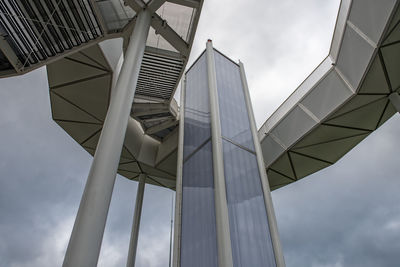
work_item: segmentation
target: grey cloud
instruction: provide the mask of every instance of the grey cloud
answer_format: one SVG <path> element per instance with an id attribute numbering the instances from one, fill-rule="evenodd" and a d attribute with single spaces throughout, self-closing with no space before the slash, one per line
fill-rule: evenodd
<path id="1" fill-rule="evenodd" d="M 400 197 L 398 193 L 400 188 L 399 171 L 398 163 L 400 158 L 396 151 L 395 141 L 400 131 L 400 119 L 397 115 L 370 136 L 336 164 L 301 181 L 273 193 L 274 201 L 284 249 L 288 266 L 333 266 L 337 263 L 341 266 L 397 266 L 399 259 L 398 252 L 400 248 L 399 205 Z"/>

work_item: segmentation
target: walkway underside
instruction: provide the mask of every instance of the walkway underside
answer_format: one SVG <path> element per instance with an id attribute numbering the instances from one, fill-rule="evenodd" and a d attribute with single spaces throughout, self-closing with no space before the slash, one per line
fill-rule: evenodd
<path id="1" fill-rule="evenodd" d="M 273 190 L 296 181 L 333 164 L 397 112 L 387 97 L 394 92 L 400 92 L 400 79 L 397 72 L 400 67 L 400 14 L 396 0 L 382 2 L 357 0 L 355 1 L 342 1 L 329 55 L 260 128 L 259 134 L 270 185 Z M 109 99 L 113 73 L 105 57 L 97 56 L 117 41 L 108 41 L 51 64 L 48 68 L 53 114 L 53 118 L 78 142 L 90 153 L 94 153 Z M 176 171 L 178 108 L 170 93 L 168 100 L 164 101 L 156 97 L 142 97 L 138 86 L 126 140 L 121 158 L 119 173 L 130 179 L 136 179 L 141 171 L 149 174 L 148 182 L 174 189 Z M 67 68 L 77 69 L 77 65 L 83 69 L 91 69 L 90 78 L 80 77 L 78 83 L 58 86 L 61 82 L 52 81 L 53 74 Z M 153 60 L 154 49 L 147 47 L 143 65 L 150 70 L 142 68 L 140 75 L 153 75 L 160 72 Z M 160 60 L 162 66 L 167 66 L 175 80 L 179 77 L 179 71 L 173 76 L 174 65 L 178 70 L 183 65 L 165 53 Z M 154 81 L 154 90 L 148 89 L 149 94 L 154 93 L 164 94 L 163 85 Z M 96 59 L 101 66 L 97 65 L 89 55 L 96 55 Z M 58 117 L 58 108 L 63 111 L 63 117 Z M 165 78 L 163 82 L 167 84 L 174 79 Z M 71 81 L 73 77 L 68 77 L 65 81 Z M 71 113 L 65 112 L 67 105 Z M 364 14 L 374 14 L 374 16 L 364 16 Z"/>
<path id="2" fill-rule="evenodd" d="M 400 64 L 400 13 L 397 1 L 354 0 L 356 1 L 342 1 L 329 55 L 275 112 L 264 124 L 259 131 L 259 135 L 271 189 L 276 189 L 296 181 L 333 164 L 397 112 L 390 102 L 388 95 L 400 91 L 400 78 L 399 74 Z"/>
<path id="3" fill-rule="evenodd" d="M 342 0 L 329 55 L 275 112 L 258 131 L 271 189 L 276 189 L 296 181 L 333 164 L 397 112 L 387 96 L 400 90 L 400 14 L 397 0 Z M 7 0 L 0 3 L 0 77 L 21 74 L 47 64 L 51 103 L 53 119 L 88 152 L 93 155 L 95 150 L 122 61 L 121 55 L 127 44 L 136 19 L 136 12 L 150 1 L 129 0 L 126 7 L 121 0 L 96 1 L 86 0 L 81 8 L 84 12 L 77 12 L 72 1 L 61 1 L 60 9 L 49 4 L 57 1 L 21 1 Z M 187 0 L 175 0 L 164 3 L 158 10 L 153 18 L 140 73 L 118 172 L 129 179 L 138 179 L 139 173 L 148 173 L 148 183 L 175 189 L 179 111 L 173 96 L 186 65 L 203 1 Z M 183 15 L 183 24 L 174 24 L 173 17 Z"/>
<path id="4" fill-rule="evenodd" d="M 5 0 L 0 2 L 0 77 L 20 75 L 45 65 L 47 66 L 51 105 L 53 118 L 63 129 L 92 155 L 96 148 L 116 81 L 123 61 L 123 53 L 127 48 L 131 34 L 137 20 L 137 14 L 144 9 L 151 10 L 152 16 L 145 51 L 135 92 L 135 96 L 128 125 L 127 136 L 121 156 L 118 172 L 129 179 L 137 179 L 140 173 L 148 173 L 147 182 L 174 189 L 176 168 L 176 148 L 178 117 L 178 107 L 173 97 L 188 60 L 202 7 L 203 0 L 106 0 L 102 1 L 90 0 L 35 0 L 29 1 Z"/>

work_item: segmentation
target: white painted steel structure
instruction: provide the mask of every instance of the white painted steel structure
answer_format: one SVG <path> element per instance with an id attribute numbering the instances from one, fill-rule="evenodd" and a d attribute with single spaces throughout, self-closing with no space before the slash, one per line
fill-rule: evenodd
<path id="1" fill-rule="evenodd" d="M 260 144 L 258 140 L 256 124 L 247 82 L 244 66 L 242 62 L 239 62 L 239 66 L 240 70 L 241 80 L 243 84 L 243 90 L 247 108 L 249 116 L 249 121 L 254 142 L 254 146 L 257 158 L 257 162 L 261 179 L 261 182 L 264 195 L 264 199 L 267 213 L 273 248 L 275 255 L 276 266 L 282 267 L 285 266 L 284 256 L 282 250 L 278 229 L 276 218 L 271 195 L 271 191 L 267 176 L 265 171 L 265 167 L 264 162 L 262 155 L 262 150 Z"/>
<path id="2" fill-rule="evenodd" d="M 207 42 L 206 54 L 209 94 L 211 121 L 211 129 L 212 151 L 214 181 L 215 199 L 216 233 L 217 231 L 218 263 L 219 266 L 225 266 L 229 267 L 233 266 L 230 234 L 228 212 L 225 179 L 222 146 L 221 122 L 219 109 L 217 87 L 217 82 L 215 64 L 214 53 L 211 40 Z"/>
<path id="3" fill-rule="evenodd" d="M 98 257 L 100 252 L 101 244 L 118 167 L 131 107 L 135 92 L 140 67 L 145 47 L 146 39 L 150 27 L 151 17 L 151 13 L 147 9 L 139 13 L 127 50 L 125 58 L 115 88 L 115 92 L 111 100 L 103 126 L 90 171 L 73 229 L 66 253 L 63 266 L 65 267 L 86 266 L 97 266 Z"/>
<path id="4" fill-rule="evenodd" d="M 394 0 L 386 0 L 379 4 L 375 1 L 345 0 L 341 4 L 329 55 L 258 130 L 270 185 L 273 190 L 307 176 L 334 163 L 395 113 L 395 109 L 389 102 L 388 96 L 393 92 L 400 90 L 395 71 L 399 66 L 396 56 L 399 50 L 398 39 L 398 2 Z M 140 168 L 152 173 L 147 182 L 175 189 L 175 185 L 177 146 L 178 136 L 177 132 L 178 108 L 171 95 L 171 100 L 163 103 L 146 100 L 136 94 L 135 103 L 128 125 L 128 131 L 119 168 L 119 173 L 131 179 L 137 179 Z M 56 73 L 69 70 L 71 60 L 81 60 L 86 68 L 94 63 L 79 53 L 49 65 L 49 78 L 54 119 L 89 152 L 93 154 L 98 139 L 103 114 L 109 100 L 108 96 L 111 86 L 103 85 L 114 81 L 118 71 L 118 56 L 111 57 L 109 51 L 117 45 L 117 41 L 110 40 L 81 52 L 86 55 L 97 55 L 107 68 L 95 69 L 92 74 L 93 82 L 102 83 L 102 90 L 87 90 L 87 94 L 79 93 L 80 98 L 85 95 L 96 100 L 89 103 L 72 101 L 72 107 L 61 100 L 77 99 L 78 94 L 73 95 L 72 91 L 76 91 L 89 82 L 83 77 L 83 84 L 71 85 L 63 81 L 58 82 Z M 152 134 L 152 123 L 161 122 L 161 127 L 174 125 L 174 130 L 162 138 Z M 85 114 L 78 114 L 76 107 L 81 108 L 92 116 L 88 118 Z M 67 88 L 76 86 L 69 93 L 65 92 Z M 87 122 L 85 126 L 71 121 Z M 371 14 L 375 16 L 365 18 L 364 14 Z M 147 47 L 148 53 L 155 51 Z M 68 84 L 61 89 L 60 84 Z"/>
<path id="5" fill-rule="evenodd" d="M 140 173 L 145 172 L 149 174 L 147 182 L 156 185 L 171 188 L 175 188 L 175 179 L 176 165 L 170 162 L 176 162 L 176 148 L 178 117 L 178 106 L 173 98 L 176 89 L 187 62 L 200 15 L 203 1 L 199 0 L 151 1 L 132 0 L 128 1 L 116 0 L 97 1 L 93 0 L 31 1 L 7 0 L 0 4 L 1 35 L 6 42 L 0 42 L 0 77 L 22 74 L 41 66 L 47 65 L 53 119 L 93 156 L 96 148 L 109 103 L 114 92 L 113 88 L 117 80 L 123 60 L 121 55 L 128 45 L 130 36 L 136 22 L 138 12 L 144 8 L 149 9 L 152 13 L 151 25 L 141 66 L 128 126 L 128 133 L 122 152 L 118 172 L 127 178 L 137 180 Z M 16 70 L 5 56 L 14 54 L 26 65 Z M 25 49 L 20 49 L 18 38 L 29 40 L 30 35 L 36 42 L 20 42 Z M 66 43 L 61 50 L 56 53 L 55 47 L 60 43 Z M 44 57 L 38 57 L 48 50 L 55 52 Z M 34 57 L 37 61 L 25 61 Z M 48 47 L 42 51 L 37 48 Z M 10 47 L 15 50 L 9 51 Z"/>
<path id="6" fill-rule="evenodd" d="M 140 178 L 139 194 L 144 188 L 144 174 L 152 184 L 175 188 L 176 136 L 176 127 L 178 123 L 178 109 L 173 96 L 188 59 L 203 1 L 189 0 L 170 1 L 160 0 L 145 1 L 139 0 L 108 0 L 104 1 L 86 0 L 29 1 L 5 0 L 0 3 L 0 76 L 5 77 L 24 73 L 44 65 L 48 65 L 48 71 L 53 118 L 76 140 L 92 154 L 94 158 L 66 254 L 63 266 L 96 266 L 117 170 L 123 175 L 131 179 Z M 128 260 L 127 266 L 134 266 L 142 200 L 138 198 Z M 171 158 L 174 165 L 171 172 Z M 108 42 L 99 43 L 110 38 Z"/>
<path id="7" fill-rule="evenodd" d="M 139 184 L 137 190 L 133 220 L 130 241 L 128 255 L 127 263 L 127 267 L 134 267 L 136 258 L 138 238 L 139 236 L 140 223 L 142 207 L 145 186 L 146 174 L 141 174 L 139 177 Z"/>
<path id="8" fill-rule="evenodd" d="M 395 72 L 398 67 L 398 3 L 394 0 L 377 1 L 342 0 L 329 55 L 261 127 L 259 134 L 269 181 L 272 190 L 295 181 L 332 164 L 395 113 L 394 107 L 389 104 L 388 95 L 399 88 Z M 48 69 L 53 118 L 63 128 L 93 156 L 96 147 L 110 98 L 121 64 L 121 43 L 127 44 L 127 34 L 132 30 L 136 19 L 135 14 L 146 3 L 130 0 L 127 7 L 114 1 L 86 1 L 84 6 L 89 7 L 98 24 L 96 31 L 103 34 L 92 41 L 83 42 L 85 35 L 77 36 L 82 39 L 80 44 L 71 39 L 75 47 L 36 63 L 26 63 L 24 68 L 16 70 L 7 58 L 3 58 L 3 66 L 2 75 L 20 74 L 49 63 Z M 172 26 L 160 30 L 159 17 L 152 19 L 152 29 L 149 35 L 131 114 L 118 172 L 130 179 L 137 179 L 140 172 L 144 171 L 150 174 L 147 182 L 175 189 L 177 145 L 178 107 L 172 96 L 175 90 L 165 91 L 158 80 L 171 81 L 175 88 L 185 65 L 185 50 L 178 38 L 173 41 Z M 196 26 L 202 1 L 168 1 L 165 8 L 172 17 L 176 3 L 183 4 L 182 10 L 193 8 L 192 27 Z M 74 14 L 65 4 L 66 10 L 54 9 L 54 13 L 62 23 Z M 8 43 L 0 42 L 1 51 L 7 51 L 17 39 L 3 33 L 3 39 Z M 1 7 L 3 20 L 7 19 L 7 13 L 14 5 L 4 2 Z M 43 30 L 43 37 L 38 44 L 44 45 L 48 43 Z M 72 27 L 63 26 L 69 35 L 61 36 L 77 37 L 67 31 Z M 189 42 L 194 36 L 194 31 L 188 30 Z M 139 84 L 153 84 L 145 90 Z M 21 36 L 30 35 L 25 31 L 21 31 Z M 49 28 L 57 26 L 48 21 Z M 153 78 L 150 73 L 156 73 L 158 78 Z M 22 22 L 16 21 L 16 30 Z M 159 97 L 154 97 L 153 92 L 160 93 Z M 115 10 L 115 14 L 109 12 L 105 10 Z M 33 33 L 40 31 L 29 28 Z M 168 100 L 162 100 L 166 93 Z M 363 121 L 356 117 L 370 119 Z M 183 58 L 183 65 L 178 61 Z M 163 74 L 162 68 L 168 71 Z M 368 112 L 375 114 L 369 117 Z M 158 47 L 150 46 L 158 43 Z"/>
<path id="9" fill-rule="evenodd" d="M 334 163 L 396 113 L 394 99 L 390 105 L 390 99 L 396 98 L 400 89 L 400 81 L 398 74 L 400 66 L 400 25 L 399 1 L 393 0 L 378 1 L 370 0 L 342 0 L 329 55 L 314 71 L 266 121 L 258 131 L 270 185 L 273 190 L 294 182 Z"/>
<path id="10" fill-rule="evenodd" d="M 80 208 L 96 212 L 96 234 L 75 229 L 70 242 L 76 242 L 74 254 L 79 255 L 80 246 L 87 248 L 84 242 L 91 242 L 91 251 L 81 250 L 91 257 L 71 257 L 72 249 L 68 249 L 65 266 L 95 266 L 116 171 L 129 179 L 137 180 L 144 172 L 147 176 L 146 182 L 178 190 L 181 185 L 181 163 L 182 152 L 178 147 L 184 140 L 178 139 L 179 109 L 173 97 L 189 56 L 203 2 L 202 0 L 125 0 L 35 0 L 31 1 L 5 0 L 0 2 L 0 78 L 23 74 L 47 64 L 53 119 L 90 154 L 96 154 L 90 176 L 104 177 L 103 182 L 89 178 Z M 329 55 L 259 129 L 258 136 L 271 190 L 287 185 L 334 163 L 392 116 L 400 109 L 400 79 L 398 73 L 400 66 L 400 21 L 399 0 L 342 0 Z M 93 218 L 80 211 L 77 220 L 87 227 L 92 224 Z M 103 194 L 92 198 L 92 191 L 102 190 Z M 175 230 L 180 225 L 178 212 L 175 217 Z M 118 109 L 120 102 L 125 110 L 120 118 Z M 180 210 L 181 200 L 177 197 L 176 210 Z M 147 19 L 139 19 L 141 13 L 146 15 Z M 175 240 L 179 239 L 179 233 L 175 233 Z M 264 182 L 263 187 L 268 189 L 268 184 Z M 176 255 L 173 266 L 177 266 Z M 177 241 L 173 244 L 180 249 Z"/>

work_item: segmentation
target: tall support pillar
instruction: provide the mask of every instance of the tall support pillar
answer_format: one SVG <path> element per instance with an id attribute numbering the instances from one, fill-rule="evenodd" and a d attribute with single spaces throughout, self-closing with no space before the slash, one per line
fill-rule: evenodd
<path id="1" fill-rule="evenodd" d="M 256 124 L 250 96 L 244 67 L 243 63 L 239 61 L 240 74 L 243 86 L 243 90 L 246 103 L 247 109 L 249 116 L 249 120 L 254 143 L 258 166 L 261 178 L 262 188 L 263 186 L 264 199 L 267 212 L 270 233 L 277 267 L 284 267 L 285 265 L 283 254 L 280 241 L 276 219 L 270 189 L 263 158 L 262 153 L 261 146 L 258 138 Z"/>
<path id="2" fill-rule="evenodd" d="M 178 146 L 177 157 L 177 163 L 176 186 L 175 209 L 174 221 L 174 225 L 173 262 L 172 267 L 180 267 L 180 258 L 181 238 L 182 200 L 182 181 L 183 159 L 183 155 L 184 133 L 184 121 L 185 99 L 185 91 L 186 75 L 184 77 L 181 88 L 180 100 L 179 121 L 180 119 L 179 128 Z"/>
<path id="3" fill-rule="evenodd" d="M 98 144 L 81 201 L 64 260 L 63 267 L 95 267 L 97 264 L 109 207 L 125 135 L 126 130 L 142 60 L 149 30 L 151 19 L 151 13 L 147 10 L 142 10 L 137 17 L 135 27 L 131 36 L 119 77 L 114 89 L 115 91 L 111 100 Z"/>
<path id="4" fill-rule="evenodd" d="M 207 64 L 209 95 L 211 119 L 211 136 L 213 156 L 213 169 L 214 177 L 215 199 L 216 227 L 217 235 L 218 257 L 218 266 L 233 267 L 232 256 L 229 221 L 226 192 L 225 181 L 222 143 L 221 124 L 217 87 L 217 82 L 215 65 L 214 52 L 211 40 L 208 40 L 206 46 Z"/>
<path id="5" fill-rule="evenodd" d="M 394 108 L 400 113 L 400 97 L 399 93 L 395 92 L 389 95 L 389 99 Z"/>
<path id="6" fill-rule="evenodd" d="M 183 168 L 178 179 L 182 192 L 182 201 L 180 213 L 180 228 L 175 228 L 180 255 L 176 252 L 179 258 L 174 260 L 176 267 L 199 267 L 203 266 L 244 267 L 250 266 L 285 267 L 280 244 L 270 191 L 266 174 L 243 66 L 234 62 L 212 47 L 212 42 L 208 41 L 206 50 L 187 71 L 185 81 L 183 113 L 184 120 L 182 124 L 178 154 L 178 172 Z M 183 158 L 179 157 L 183 142 Z"/>
<path id="7" fill-rule="evenodd" d="M 138 239 L 140 225 L 141 213 L 142 209 L 144 192 L 145 186 L 146 174 L 140 174 L 139 179 L 139 183 L 138 185 L 136 198 L 135 207 L 132 226 L 130 242 L 129 246 L 127 263 L 127 267 L 134 267 L 135 265 L 136 256 Z"/>

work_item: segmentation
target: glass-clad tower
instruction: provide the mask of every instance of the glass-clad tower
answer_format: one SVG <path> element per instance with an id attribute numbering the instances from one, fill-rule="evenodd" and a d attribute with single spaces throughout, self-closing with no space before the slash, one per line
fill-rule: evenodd
<path id="1" fill-rule="evenodd" d="M 211 41 L 207 41 L 207 48 L 187 72 L 182 95 L 181 128 L 180 133 L 181 138 L 178 162 L 177 202 L 177 213 L 175 257 L 175 266 L 187 267 L 204 266 L 244 266 L 264 266 L 269 267 L 284 266 L 276 225 L 268 183 L 263 162 L 243 67 L 241 63 L 237 64 L 213 48 Z"/>

